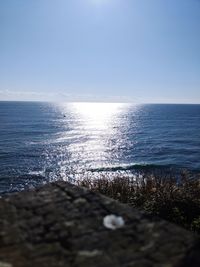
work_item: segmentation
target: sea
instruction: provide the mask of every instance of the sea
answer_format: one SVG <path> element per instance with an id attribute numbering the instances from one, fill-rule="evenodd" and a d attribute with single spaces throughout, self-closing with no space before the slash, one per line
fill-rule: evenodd
<path id="1" fill-rule="evenodd" d="M 64 103 L 30 102 L 11 102 L 1 101 L 0 106 L 0 194 L 16 192 L 58 180 L 72 181 L 89 176 L 94 178 L 106 174 L 110 177 L 121 174 L 160 170 L 177 172 L 181 170 L 187 170 L 193 172 L 200 172 L 200 105 L 180 104 L 144 104 L 114 103 Z"/>

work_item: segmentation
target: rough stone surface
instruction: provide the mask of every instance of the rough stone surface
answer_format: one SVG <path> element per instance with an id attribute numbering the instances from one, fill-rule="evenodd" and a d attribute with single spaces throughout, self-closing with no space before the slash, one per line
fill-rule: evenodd
<path id="1" fill-rule="evenodd" d="M 23 192 L 0 198 L 0 267 L 65 267 L 70 266 L 74 267 L 78 266 L 85 267 L 95 266 L 100 267 L 116 267 L 120 266 L 129 267 L 148 267 L 155 266 L 159 267 L 200 266 L 200 250 L 199 239 L 190 233 L 176 226 L 164 221 L 150 217 L 126 205 L 123 205 L 108 198 L 74 186 L 64 182 L 57 182 L 32 191 Z M 103 224 L 103 218 L 110 214 L 114 214 L 123 218 L 125 222 L 125 226 L 121 228 L 114 230 L 107 229 Z"/>

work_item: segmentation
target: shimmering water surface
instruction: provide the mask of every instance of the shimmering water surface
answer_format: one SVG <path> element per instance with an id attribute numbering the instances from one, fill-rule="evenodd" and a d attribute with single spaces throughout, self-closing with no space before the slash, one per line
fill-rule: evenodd
<path id="1" fill-rule="evenodd" d="M 0 192 L 5 192 L 19 190 L 31 186 L 35 186 L 42 183 L 59 179 L 65 179 L 83 171 L 94 171 L 94 173 L 106 171 L 112 173 L 117 171 L 142 169 L 147 168 L 166 168 L 173 167 L 174 169 L 185 168 L 196 171 L 200 170 L 200 105 L 142 105 L 111 103 L 68 103 L 64 104 L 17 102 L 0 102 Z"/>

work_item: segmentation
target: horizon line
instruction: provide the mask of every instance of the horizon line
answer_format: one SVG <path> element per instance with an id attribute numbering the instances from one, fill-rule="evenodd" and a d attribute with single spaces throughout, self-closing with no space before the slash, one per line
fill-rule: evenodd
<path id="1" fill-rule="evenodd" d="M 200 105 L 200 101 L 199 103 L 185 102 L 149 102 L 125 102 L 107 101 L 89 101 L 91 100 L 85 101 L 86 100 L 82 101 L 57 101 L 39 100 L 0 100 L 0 102 L 19 102 L 40 103 L 95 103 L 119 104 L 127 104 L 144 105 Z"/>

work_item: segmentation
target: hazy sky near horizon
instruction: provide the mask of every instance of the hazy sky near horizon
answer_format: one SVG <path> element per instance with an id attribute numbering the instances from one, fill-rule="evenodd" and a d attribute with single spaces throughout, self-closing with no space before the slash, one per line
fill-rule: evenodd
<path id="1" fill-rule="evenodd" d="M 200 0 L 194 0 L 46 0 L 0 0 L 0 100 L 22 100 L 93 101 L 167 103 L 200 103 Z"/>

